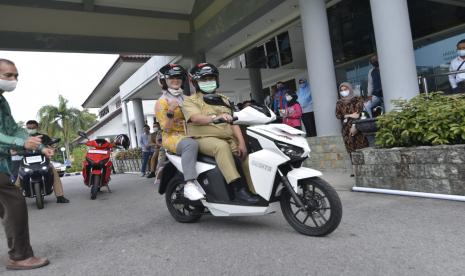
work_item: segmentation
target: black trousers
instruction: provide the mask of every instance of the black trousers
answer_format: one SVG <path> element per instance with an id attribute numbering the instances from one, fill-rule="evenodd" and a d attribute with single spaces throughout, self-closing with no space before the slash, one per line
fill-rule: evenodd
<path id="1" fill-rule="evenodd" d="M 303 124 L 304 124 L 307 136 L 308 137 L 314 137 L 317 135 L 316 130 L 314 114 L 314 112 L 310 112 L 306 113 L 303 113 L 302 118 Z"/>
<path id="2" fill-rule="evenodd" d="M 9 258 L 16 261 L 23 260 L 33 256 L 33 252 L 30 243 L 28 223 L 28 214 L 25 200 L 20 191 L 20 189 L 12 184 L 10 178 L 7 174 L 0 173 L 0 217 L 3 223 L 9 249 Z"/>
<path id="3" fill-rule="evenodd" d="M 462 81 L 456 84 L 458 85 L 453 91 L 454 95 L 456 93 L 465 93 L 465 81 Z"/>

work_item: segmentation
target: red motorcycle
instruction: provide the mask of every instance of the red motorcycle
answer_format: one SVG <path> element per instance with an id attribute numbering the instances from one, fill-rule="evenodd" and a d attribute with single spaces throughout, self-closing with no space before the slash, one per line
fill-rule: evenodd
<path id="1" fill-rule="evenodd" d="M 89 140 L 84 144 L 89 147 L 89 148 L 86 154 L 85 161 L 83 161 L 83 165 L 82 172 L 84 179 L 84 184 L 91 188 L 91 199 L 94 200 L 96 199 L 98 193 L 102 187 L 106 187 L 111 194 L 111 191 L 108 184 L 109 184 L 113 164 L 111 160 L 111 152 L 113 147 L 112 143 L 109 142 L 104 139 L 100 139 L 90 140 L 84 132 L 79 132 L 79 135 L 84 138 Z"/>
<path id="2" fill-rule="evenodd" d="M 89 149 L 86 154 L 86 159 L 83 163 L 82 173 L 84 178 L 84 184 L 91 188 L 91 198 L 92 200 L 96 199 L 98 193 L 102 187 L 106 187 L 111 194 L 111 191 L 108 184 L 111 178 L 110 176 L 113 169 L 113 164 L 111 160 L 111 153 L 113 146 L 125 149 L 128 149 L 130 145 L 130 141 L 128 136 L 124 134 L 117 135 L 112 144 L 104 139 L 100 139 L 90 140 L 87 136 L 85 132 L 79 131 L 79 136 L 88 140 L 85 144 Z"/>

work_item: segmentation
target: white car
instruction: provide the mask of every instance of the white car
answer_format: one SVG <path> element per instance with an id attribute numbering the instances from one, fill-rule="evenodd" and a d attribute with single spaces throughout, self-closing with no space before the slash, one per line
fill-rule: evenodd
<path id="1" fill-rule="evenodd" d="M 52 161 L 52 163 L 54 167 L 57 171 L 60 177 L 63 177 L 66 172 L 66 166 L 63 164 L 59 162 Z"/>

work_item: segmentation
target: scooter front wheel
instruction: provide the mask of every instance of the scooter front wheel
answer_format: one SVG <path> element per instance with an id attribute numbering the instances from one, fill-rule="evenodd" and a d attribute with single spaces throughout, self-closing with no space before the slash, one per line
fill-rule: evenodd
<path id="1" fill-rule="evenodd" d="M 37 208 L 39 209 L 43 209 L 44 207 L 44 197 L 42 193 L 41 184 L 42 183 L 37 182 L 33 185 L 36 202 Z"/>
<path id="2" fill-rule="evenodd" d="M 197 206 L 196 203 L 201 205 L 201 202 L 193 202 L 184 197 L 184 181 L 179 177 L 175 177 L 171 179 L 167 186 L 165 195 L 166 203 L 168 209 L 170 213 L 176 221 L 183 223 L 192 223 L 198 221 L 201 217 L 201 213 L 203 209 L 203 206 Z"/>
<path id="3" fill-rule="evenodd" d="M 305 180 L 300 183 L 300 191 L 297 193 L 301 200 L 304 204 L 306 208 L 300 208 L 287 190 L 283 190 L 280 200 L 282 212 L 286 220 L 295 230 L 302 234 L 312 236 L 324 236 L 334 231 L 338 226 L 342 217 L 342 205 L 338 194 L 330 184 L 320 178 L 317 177 Z"/>
<path id="4" fill-rule="evenodd" d="M 93 175 L 91 181 L 91 199 L 94 200 L 95 200 L 100 189 L 99 187 L 100 181 L 100 175 Z"/>

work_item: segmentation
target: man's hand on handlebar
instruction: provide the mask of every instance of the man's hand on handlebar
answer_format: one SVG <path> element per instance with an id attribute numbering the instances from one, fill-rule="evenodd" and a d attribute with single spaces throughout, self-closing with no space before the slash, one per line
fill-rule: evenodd
<path id="1" fill-rule="evenodd" d="M 28 150 L 35 150 L 41 145 L 42 141 L 42 135 L 38 135 L 40 136 L 29 137 L 26 141 L 24 145 L 24 148 Z"/>
<path id="2" fill-rule="evenodd" d="M 42 153 L 48 158 L 52 157 L 54 154 L 54 149 L 53 149 L 46 147 L 42 149 Z"/>
<path id="3" fill-rule="evenodd" d="M 225 114 L 227 113 L 216 116 L 212 121 L 214 123 L 229 123 L 233 122 L 233 117 L 229 114 Z"/>

